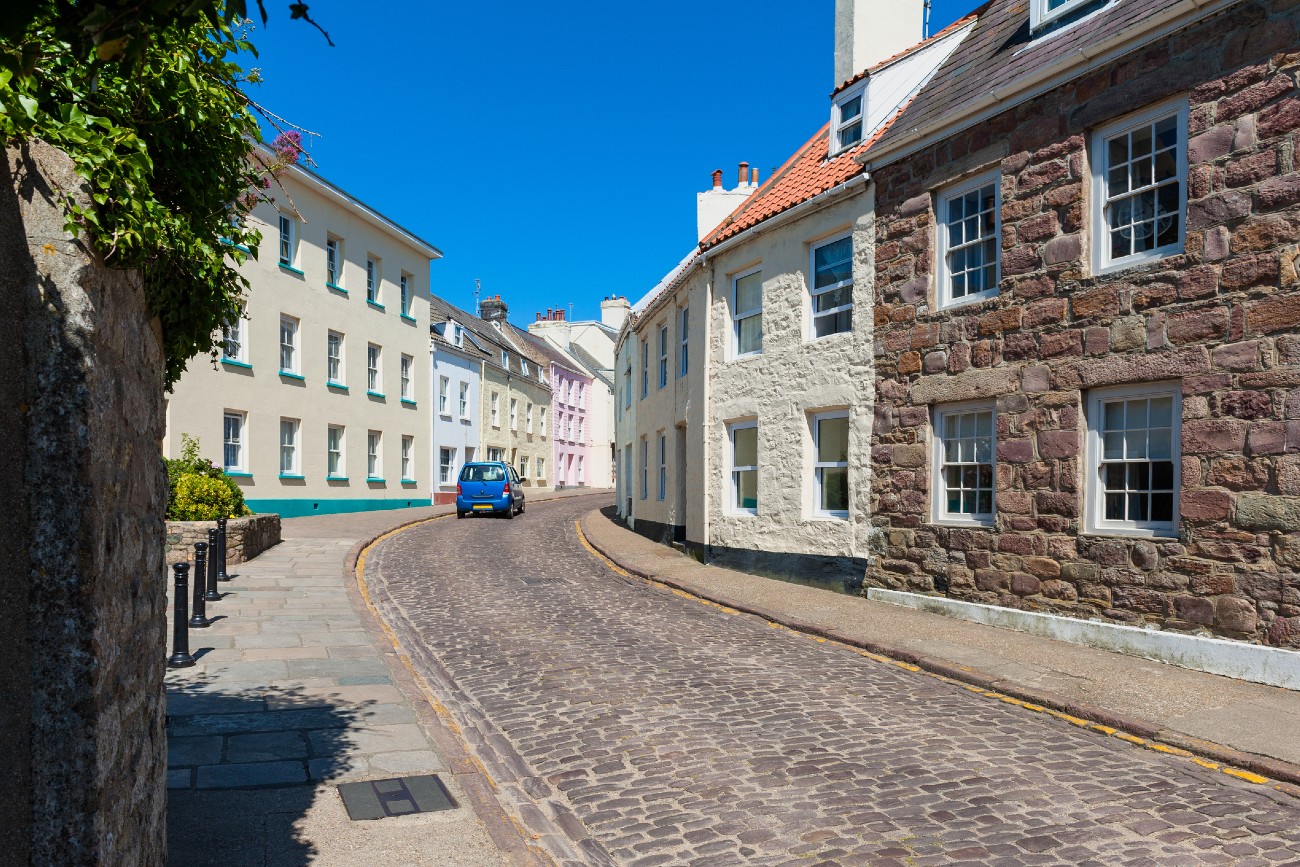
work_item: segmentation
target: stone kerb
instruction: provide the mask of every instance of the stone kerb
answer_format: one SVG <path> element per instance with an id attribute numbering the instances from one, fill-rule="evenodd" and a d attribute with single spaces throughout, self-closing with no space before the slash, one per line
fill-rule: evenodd
<path id="1" fill-rule="evenodd" d="M 247 561 L 281 542 L 281 517 L 277 514 L 259 514 L 248 517 L 232 519 L 227 522 L 227 564 L 233 564 Z M 209 530 L 216 528 L 216 521 L 168 521 L 166 529 L 167 563 L 193 562 L 194 544 L 200 541 L 207 541 Z"/>

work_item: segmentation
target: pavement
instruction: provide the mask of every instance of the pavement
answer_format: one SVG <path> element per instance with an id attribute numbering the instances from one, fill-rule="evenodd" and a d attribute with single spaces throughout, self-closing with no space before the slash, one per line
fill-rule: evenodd
<path id="1" fill-rule="evenodd" d="M 1198 755 L 1300 785 L 1300 692 L 1199 672 L 1085 646 L 1068 643 L 699 563 L 695 559 L 632 532 L 607 509 L 583 516 L 583 532 L 592 546 L 628 572 L 803 632 L 849 644 L 950 677 L 1161 743 L 1196 751 Z"/>
<path id="2" fill-rule="evenodd" d="M 395 527 L 455 512 L 448 506 L 285 519 L 281 543 L 248 562 L 229 567 L 234 580 L 220 585 L 223 600 L 206 604 L 212 626 L 188 632 L 196 666 L 169 670 L 166 679 L 168 716 L 169 860 L 197 865 L 356 865 L 374 863 L 414 865 L 490 865 L 539 863 L 509 819 L 494 806 L 490 785 L 442 722 L 360 596 L 351 570 L 363 544 Z M 458 805 L 457 810 L 351 822 L 335 787 L 340 782 L 437 773 Z M 563 492 L 529 491 L 528 504 L 592 493 L 582 489 Z"/>

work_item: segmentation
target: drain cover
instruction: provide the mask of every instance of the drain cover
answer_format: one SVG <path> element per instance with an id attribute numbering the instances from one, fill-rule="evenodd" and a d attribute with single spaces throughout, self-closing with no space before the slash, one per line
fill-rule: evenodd
<path id="1" fill-rule="evenodd" d="M 565 579 L 552 576 L 519 576 L 519 580 L 524 584 L 528 586 L 549 585 L 562 585 L 568 583 Z"/>
<path id="2" fill-rule="evenodd" d="M 455 809 L 457 805 L 436 775 L 421 776 L 343 783 L 337 787 L 352 821 L 366 820 L 428 812 Z"/>

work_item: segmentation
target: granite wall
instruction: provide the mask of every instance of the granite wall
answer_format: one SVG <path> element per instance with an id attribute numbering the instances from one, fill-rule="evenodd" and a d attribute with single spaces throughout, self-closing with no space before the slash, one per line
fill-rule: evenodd
<path id="1" fill-rule="evenodd" d="M 260 514 L 249 517 L 227 520 L 227 565 L 245 562 L 281 542 L 281 520 L 279 514 Z M 208 541 L 208 530 L 216 528 L 216 521 L 167 521 L 166 526 L 166 560 L 168 564 L 194 561 L 194 543 Z"/>

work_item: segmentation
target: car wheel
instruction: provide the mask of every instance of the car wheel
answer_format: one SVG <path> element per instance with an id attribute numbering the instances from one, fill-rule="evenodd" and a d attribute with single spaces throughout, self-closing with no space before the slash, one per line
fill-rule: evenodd
<path id="1" fill-rule="evenodd" d="M 515 517 L 516 511 L 513 501 L 509 504 L 504 516 L 508 519 L 512 519 Z"/>
<path id="2" fill-rule="evenodd" d="M 457 519 L 464 519 L 466 516 L 466 512 L 459 510 L 457 510 L 456 515 Z"/>

